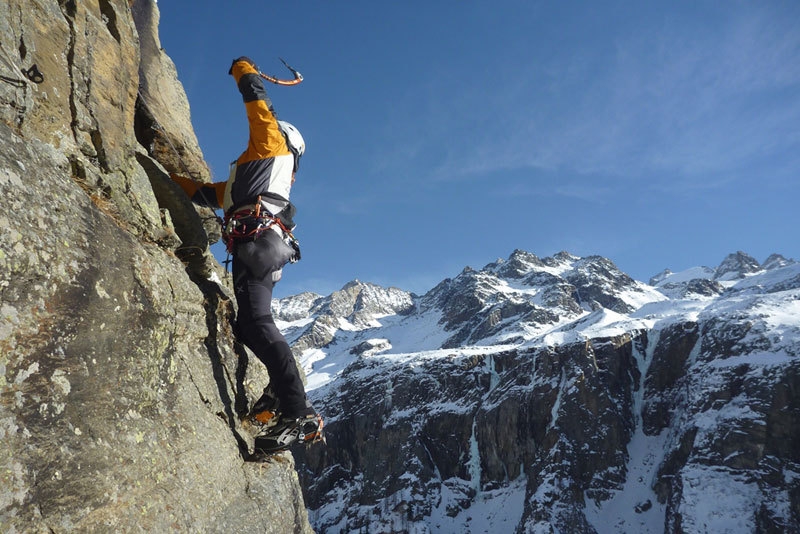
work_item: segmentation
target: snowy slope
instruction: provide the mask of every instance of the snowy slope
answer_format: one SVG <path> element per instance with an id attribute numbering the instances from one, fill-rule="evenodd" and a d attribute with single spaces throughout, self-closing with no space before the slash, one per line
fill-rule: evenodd
<path id="1" fill-rule="evenodd" d="M 307 294 L 283 299 L 277 302 L 273 311 L 278 325 L 292 343 L 307 335 L 321 315 L 330 334 L 323 346 L 305 347 L 300 359 L 309 380 L 309 389 L 317 388 L 334 378 L 361 355 L 414 353 L 470 344 L 503 348 L 556 338 L 564 340 L 589 334 L 601 328 L 601 324 L 618 322 L 624 317 L 611 309 L 606 309 L 593 298 L 599 296 L 612 308 L 631 313 L 647 304 L 666 301 L 667 297 L 649 285 L 630 279 L 604 258 L 583 259 L 564 253 L 542 260 L 526 252 L 517 251 L 507 260 L 498 260 L 477 272 L 468 268 L 453 280 L 446 280 L 424 296 L 413 299 L 411 294 L 391 289 L 392 297 L 383 296 L 377 286 L 354 282 L 328 298 Z M 382 301 L 366 320 L 363 313 L 359 324 L 350 319 L 362 311 L 350 305 L 347 316 L 320 313 L 324 308 L 319 302 L 343 300 L 341 293 L 351 292 L 355 286 L 362 291 L 350 300 L 365 302 L 362 294 L 367 288 Z M 307 309 L 305 316 L 298 312 Z"/>
<path id="2" fill-rule="evenodd" d="M 421 532 L 548 532 L 550 528 L 579 532 L 749 532 L 797 526 L 800 432 L 800 405 L 788 393 L 800 383 L 800 264 L 774 255 L 762 266 L 741 252 L 727 257 L 718 269 L 700 268 L 680 273 L 663 273 L 646 284 L 631 279 L 603 257 L 580 258 L 564 253 L 544 259 L 516 250 L 508 260 L 499 260 L 477 271 L 468 268 L 421 297 L 358 282 L 327 298 L 303 296 L 302 307 L 285 298 L 275 312 L 295 342 L 306 343 L 301 358 L 314 402 L 328 416 L 330 445 L 326 451 L 309 451 L 305 476 L 313 525 L 320 531 Z M 324 328 L 324 343 L 312 347 L 307 341 Z M 296 313 L 298 306 L 309 310 L 306 317 Z"/>

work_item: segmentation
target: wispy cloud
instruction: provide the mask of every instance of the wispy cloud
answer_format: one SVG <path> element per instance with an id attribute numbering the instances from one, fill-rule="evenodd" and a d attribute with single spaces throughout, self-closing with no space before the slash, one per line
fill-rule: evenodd
<path id="1" fill-rule="evenodd" d="M 719 181 L 733 179 L 761 162 L 768 162 L 779 172 L 797 160 L 781 160 L 800 148 L 800 36 L 791 20 L 764 9 L 739 5 L 728 18 L 701 22 L 673 17 L 654 25 L 612 37 L 615 47 L 598 51 L 573 45 L 551 58 L 540 58 L 525 71 L 507 69 L 512 75 L 502 84 L 471 83 L 465 87 L 447 88 L 431 83 L 424 112 L 414 116 L 414 142 L 404 145 L 405 157 L 424 157 L 432 164 L 425 174 L 441 180 L 458 180 L 486 173 L 502 174 L 503 170 L 528 168 L 607 176 L 624 181 L 644 176 L 692 184 L 698 176 Z M 521 58 L 509 57 L 509 65 Z"/>

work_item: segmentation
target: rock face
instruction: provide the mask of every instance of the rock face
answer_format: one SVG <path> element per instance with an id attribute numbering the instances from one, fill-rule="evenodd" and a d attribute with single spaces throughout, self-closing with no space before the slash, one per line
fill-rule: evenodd
<path id="1" fill-rule="evenodd" d="M 155 2 L 137 1 L 130 7 L 139 34 L 140 48 L 139 76 L 140 80 L 137 104 L 136 131 L 138 139 L 167 171 L 187 175 L 201 181 L 210 181 L 210 171 L 205 161 L 192 127 L 187 99 L 183 87 L 178 80 L 176 70 L 172 61 L 162 50 L 158 33 L 159 13 Z"/>
<path id="2" fill-rule="evenodd" d="M 165 56 L 155 62 L 156 24 L 136 26 L 133 14 L 147 13 L 157 21 L 156 2 L 111 0 L 88 1 L 12 0 L 0 4 L 0 221 L 0 395 L 0 529 L 4 531 L 219 531 L 310 532 L 310 527 L 290 454 L 264 465 L 245 462 L 252 441 L 238 419 L 267 380 L 260 362 L 248 366 L 248 353 L 234 342 L 229 324 L 234 309 L 227 288 L 206 278 L 220 269 L 205 255 L 183 258 L 180 248 L 191 238 L 208 248 L 204 230 L 187 223 L 193 215 L 156 188 L 175 163 L 159 145 L 142 146 L 134 126 L 156 121 L 200 177 L 206 167 L 191 131 L 186 100 Z M 165 106 L 174 109 L 171 117 L 155 104 L 146 118 L 137 98 L 141 71 L 144 88 L 152 81 L 176 89 Z M 35 63 L 45 79 L 37 85 L 21 73 Z"/>
<path id="3" fill-rule="evenodd" d="M 478 270 L 468 269 L 413 301 L 402 315 L 380 315 L 360 326 L 330 318 L 326 343 L 306 350 L 306 368 L 316 404 L 328 416 L 328 448 L 307 451 L 301 473 L 313 525 L 319 532 L 671 532 L 800 532 L 800 360 L 800 264 L 774 255 L 761 266 L 742 252 L 728 257 L 719 268 L 660 275 L 655 288 L 631 279 L 603 257 L 580 258 L 564 253 L 546 259 L 518 250 L 509 257 Z M 306 339 L 323 298 L 281 301 L 280 309 L 308 309 L 305 321 L 296 323 L 295 339 Z M 316 377 L 330 373 L 327 383 Z"/>

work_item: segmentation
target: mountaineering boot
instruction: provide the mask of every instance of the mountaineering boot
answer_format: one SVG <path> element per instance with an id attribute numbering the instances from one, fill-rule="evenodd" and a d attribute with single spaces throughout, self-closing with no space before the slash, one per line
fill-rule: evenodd
<path id="1" fill-rule="evenodd" d="M 309 444 L 325 440 L 323 432 L 324 421 L 318 413 L 297 418 L 281 417 L 278 422 L 264 433 L 255 438 L 255 453 L 270 453 L 282 451 L 287 449 L 296 443 L 302 443 Z"/>
<path id="2" fill-rule="evenodd" d="M 270 384 L 265 388 L 261 397 L 256 401 L 247 418 L 248 421 L 255 431 L 256 436 L 264 434 L 271 428 L 277 424 L 280 416 L 280 402 Z"/>

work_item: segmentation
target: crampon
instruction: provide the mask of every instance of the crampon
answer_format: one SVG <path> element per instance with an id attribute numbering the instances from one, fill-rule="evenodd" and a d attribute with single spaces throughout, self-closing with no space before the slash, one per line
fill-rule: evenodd
<path id="1" fill-rule="evenodd" d="M 255 456 L 275 453 L 284 451 L 299 443 L 309 445 L 320 442 L 326 443 L 323 429 L 324 421 L 320 415 L 313 415 L 294 419 L 282 417 L 270 427 L 255 437 Z"/>

